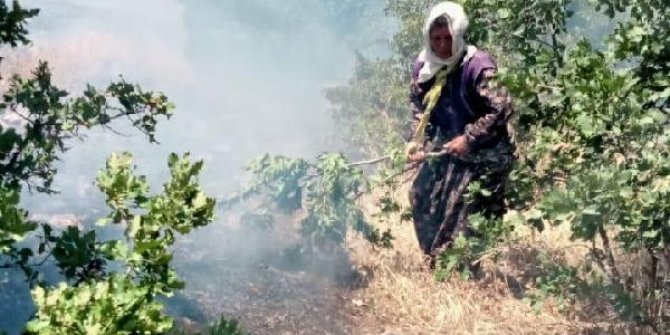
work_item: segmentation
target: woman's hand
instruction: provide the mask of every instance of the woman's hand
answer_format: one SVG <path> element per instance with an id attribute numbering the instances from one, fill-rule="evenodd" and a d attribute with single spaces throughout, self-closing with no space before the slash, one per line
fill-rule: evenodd
<path id="1" fill-rule="evenodd" d="M 470 146 L 467 139 L 463 134 L 452 139 L 451 141 L 444 145 L 444 150 L 449 154 L 458 156 L 462 156 L 470 152 Z"/>
<path id="2" fill-rule="evenodd" d="M 422 144 L 413 141 L 408 143 L 407 144 L 405 148 L 405 154 L 409 161 L 413 161 L 412 162 L 424 160 L 426 157 L 426 155 Z"/>

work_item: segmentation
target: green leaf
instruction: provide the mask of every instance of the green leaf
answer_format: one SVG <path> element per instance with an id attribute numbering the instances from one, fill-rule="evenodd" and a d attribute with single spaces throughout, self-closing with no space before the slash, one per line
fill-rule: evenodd
<path id="1" fill-rule="evenodd" d="M 31 320 L 26 325 L 26 331 L 29 333 L 40 333 L 43 331 L 42 330 L 46 329 L 50 326 L 49 322 L 45 321 Z"/>
<path id="2" fill-rule="evenodd" d="M 657 230 L 647 230 L 642 233 L 642 237 L 645 238 L 649 239 L 653 239 L 657 238 L 660 232 Z"/>
<path id="3" fill-rule="evenodd" d="M 502 20 L 509 18 L 511 14 L 508 8 L 501 8 L 496 12 L 498 19 L 504 19 Z"/>

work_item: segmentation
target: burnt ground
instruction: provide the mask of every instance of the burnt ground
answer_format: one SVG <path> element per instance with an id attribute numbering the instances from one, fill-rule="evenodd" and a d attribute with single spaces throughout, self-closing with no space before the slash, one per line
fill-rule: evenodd
<path id="1" fill-rule="evenodd" d="M 246 331 L 254 335 L 271 334 L 275 335 L 320 334 L 342 335 L 354 333 L 356 307 L 352 300 L 354 292 L 365 285 L 365 279 L 351 265 L 344 250 L 338 249 L 316 257 L 304 257 L 291 248 L 296 241 L 293 236 L 283 235 L 276 231 L 262 231 L 250 229 L 237 230 L 221 227 L 208 230 L 205 235 L 195 235 L 192 239 L 180 244 L 175 251 L 175 262 L 179 275 L 188 284 L 181 294 L 170 301 L 168 310 L 185 324 L 205 324 L 221 317 L 237 319 Z"/>

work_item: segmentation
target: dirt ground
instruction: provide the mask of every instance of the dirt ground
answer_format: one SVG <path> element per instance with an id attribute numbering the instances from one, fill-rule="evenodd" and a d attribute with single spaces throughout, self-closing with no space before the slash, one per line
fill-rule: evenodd
<path id="1" fill-rule="evenodd" d="M 175 251 L 175 262 L 179 275 L 187 284 L 185 290 L 168 304 L 170 313 L 181 317 L 181 322 L 201 324 L 214 321 L 220 316 L 237 319 L 245 330 L 255 335 L 271 334 L 276 335 L 301 334 L 318 335 L 322 334 L 343 335 L 356 334 L 355 310 L 352 301 L 355 292 L 361 289 L 364 280 L 349 259 L 346 251 L 341 249 L 317 258 L 302 256 L 294 247 L 297 237 L 292 232 L 264 231 L 256 229 L 231 229 L 227 226 L 222 226 L 203 235 L 197 235 L 179 245 Z"/>

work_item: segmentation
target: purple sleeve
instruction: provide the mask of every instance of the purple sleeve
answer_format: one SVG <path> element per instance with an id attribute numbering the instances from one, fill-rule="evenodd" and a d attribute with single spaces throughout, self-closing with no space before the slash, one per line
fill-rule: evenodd
<path id="1" fill-rule="evenodd" d="M 412 70 L 412 79 L 410 87 L 410 100 L 412 109 L 412 113 L 415 119 L 417 116 L 417 114 L 422 113 L 424 108 L 423 105 L 423 98 L 425 94 L 421 86 L 417 81 L 420 70 L 424 63 L 418 60 L 417 59 L 414 63 Z"/>
<path id="2" fill-rule="evenodd" d="M 466 77 L 466 82 L 468 86 L 468 90 L 473 93 L 476 93 L 476 90 L 482 78 L 482 74 L 485 70 L 490 69 L 498 69 L 496 64 L 489 54 L 481 50 L 477 50 L 471 60 L 468 63 Z"/>
<path id="3" fill-rule="evenodd" d="M 513 112 L 511 98 L 506 88 L 498 84 L 493 80 L 496 72 L 496 66 L 492 59 L 485 53 L 482 52 L 471 60 L 472 65 L 468 67 L 469 74 L 468 85 L 471 89 L 477 102 L 479 113 L 478 117 L 473 123 L 466 125 L 465 136 L 472 145 L 478 146 L 494 138 L 500 134 L 505 127 L 509 116 Z"/>
<path id="4" fill-rule="evenodd" d="M 415 61 L 413 65 L 412 72 L 412 80 L 414 84 L 417 81 L 420 71 L 423 66 L 424 62 L 421 61 L 417 59 Z"/>

